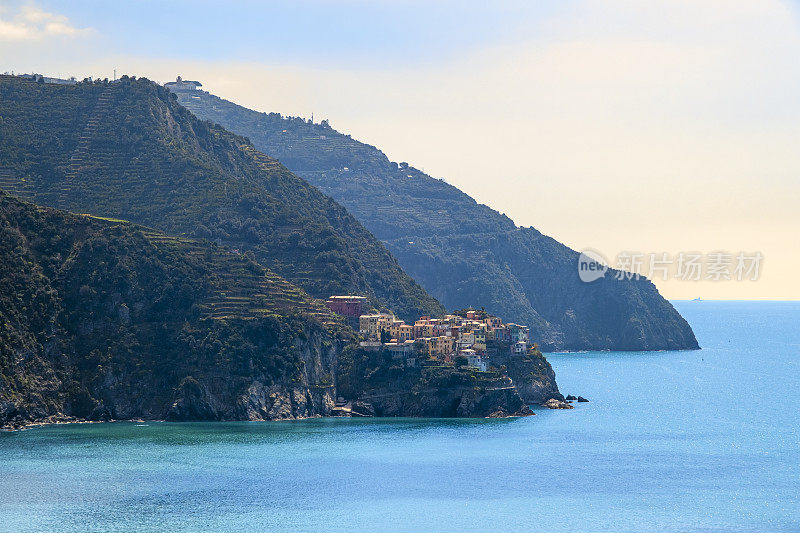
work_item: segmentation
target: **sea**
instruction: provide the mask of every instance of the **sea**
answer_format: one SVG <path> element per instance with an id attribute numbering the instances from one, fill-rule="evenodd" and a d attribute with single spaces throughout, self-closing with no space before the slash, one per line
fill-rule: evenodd
<path id="1" fill-rule="evenodd" d="M 800 531 L 800 302 L 748 302 L 682 301 L 673 303 L 695 329 L 702 351 L 548 353 L 562 391 L 590 399 L 571 410 L 536 410 L 536 416 L 512 419 L 319 419 L 285 422 L 202 423 L 117 423 L 50 426 L 0 434 L 0 530 L 11 531 L 504 531 Z"/>

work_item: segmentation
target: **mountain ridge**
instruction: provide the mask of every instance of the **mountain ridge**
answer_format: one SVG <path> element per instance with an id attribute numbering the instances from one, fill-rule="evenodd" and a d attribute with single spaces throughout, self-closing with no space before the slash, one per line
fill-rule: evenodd
<path id="1" fill-rule="evenodd" d="M 248 137 L 254 146 L 273 157 L 341 203 L 388 247 L 403 268 L 449 309 L 475 304 L 507 319 L 530 325 L 535 336 L 547 350 L 651 350 L 700 348 L 690 326 L 649 280 L 643 277 L 627 280 L 615 280 L 618 271 L 609 268 L 602 279 L 586 284 L 578 279 L 578 252 L 531 228 L 518 227 L 510 218 L 479 203 L 449 183 L 431 177 L 405 163 L 392 163 L 380 150 L 334 130 L 326 121 L 316 124 L 297 117 L 286 118 L 277 113 L 258 113 L 203 91 L 175 91 L 177 99 L 196 115 Z"/>

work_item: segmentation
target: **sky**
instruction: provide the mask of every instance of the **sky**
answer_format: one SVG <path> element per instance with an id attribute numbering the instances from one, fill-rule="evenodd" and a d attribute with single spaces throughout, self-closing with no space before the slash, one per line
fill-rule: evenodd
<path id="1" fill-rule="evenodd" d="M 454 185 L 525 226 L 531 226 L 578 250 L 592 248 L 617 267 L 627 254 L 700 253 L 761 254 L 758 281 L 654 280 L 665 297 L 680 299 L 800 299 L 800 278 L 794 270 L 800 255 L 800 2 L 784 0 L 557 0 L 507 2 L 364 0 L 226 1 L 76 0 L 0 1 L 0 71 L 33 72 L 65 77 L 137 75 L 165 83 L 177 75 L 201 81 L 210 92 L 257 110 L 329 120 L 333 127 L 380 148 L 394 161 L 405 161 Z"/>

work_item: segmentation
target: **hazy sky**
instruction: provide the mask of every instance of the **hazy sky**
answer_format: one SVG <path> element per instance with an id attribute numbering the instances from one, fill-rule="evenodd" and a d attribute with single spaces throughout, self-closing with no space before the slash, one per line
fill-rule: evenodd
<path id="1" fill-rule="evenodd" d="M 800 280 L 793 269 L 800 259 L 800 4 L 776 0 L 563 0 L 531 2 L 327 1 L 258 2 L 254 1 L 67 1 L 0 2 L 0 71 L 111 77 L 114 70 L 164 82 L 178 75 L 202 81 L 208 91 L 255 109 L 330 120 L 333 127 L 382 148 L 392 160 L 406 161 L 461 188 L 476 199 L 575 248 L 592 247 L 613 262 L 619 252 L 761 252 L 764 256 L 759 282 L 655 281 L 667 297 L 800 299 Z"/>

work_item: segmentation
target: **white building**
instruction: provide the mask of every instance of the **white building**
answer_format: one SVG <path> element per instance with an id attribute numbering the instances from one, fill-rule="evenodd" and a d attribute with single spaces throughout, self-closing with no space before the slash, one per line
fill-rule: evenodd
<path id="1" fill-rule="evenodd" d="M 461 354 L 467 358 L 468 364 L 470 366 L 477 368 L 481 371 L 486 371 L 488 366 L 488 362 L 486 357 L 482 355 L 477 353 L 471 349 L 465 349 L 467 350 L 462 350 Z"/>
<path id="2" fill-rule="evenodd" d="M 172 92 L 194 91 L 203 85 L 198 81 L 183 80 L 179 75 L 174 82 L 168 82 L 163 85 Z"/>
<path id="3" fill-rule="evenodd" d="M 390 342 L 382 345 L 392 354 L 393 359 L 406 359 L 409 357 L 414 355 L 414 343 L 413 339 L 408 341 Z"/>

